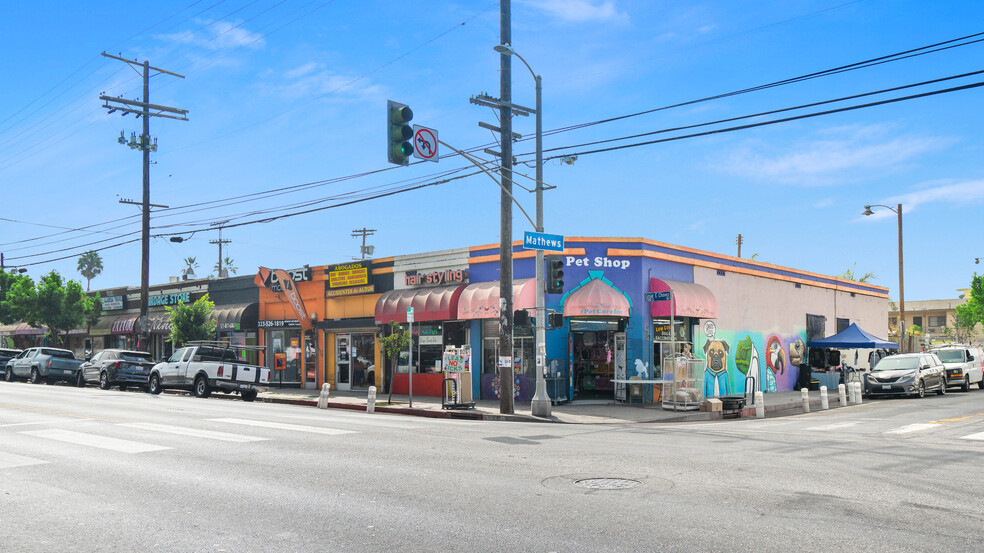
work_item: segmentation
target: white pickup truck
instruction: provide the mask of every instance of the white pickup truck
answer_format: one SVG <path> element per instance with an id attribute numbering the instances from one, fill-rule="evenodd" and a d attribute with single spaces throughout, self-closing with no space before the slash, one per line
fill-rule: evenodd
<path id="1" fill-rule="evenodd" d="M 213 390 L 229 393 L 238 392 L 244 401 L 254 401 L 258 393 L 267 389 L 270 379 L 270 372 L 267 368 L 248 364 L 237 356 L 236 351 L 240 349 L 256 349 L 241 346 L 225 345 L 191 345 L 175 351 L 167 360 L 157 364 L 151 370 L 148 383 L 148 391 L 152 394 L 159 394 L 165 389 L 183 389 L 193 391 L 196 397 L 207 398 Z"/>

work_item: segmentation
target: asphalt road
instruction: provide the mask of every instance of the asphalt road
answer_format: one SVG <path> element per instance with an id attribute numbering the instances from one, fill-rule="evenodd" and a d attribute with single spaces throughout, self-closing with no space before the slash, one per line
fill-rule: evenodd
<path id="1" fill-rule="evenodd" d="M 915 400 L 884 400 L 842 409 L 784 418 L 686 424 L 590 425 L 442 420 L 237 401 L 0 382 L 0 550 L 13 552 L 200 551 L 835 551 L 979 551 L 984 549 L 984 390 Z"/>

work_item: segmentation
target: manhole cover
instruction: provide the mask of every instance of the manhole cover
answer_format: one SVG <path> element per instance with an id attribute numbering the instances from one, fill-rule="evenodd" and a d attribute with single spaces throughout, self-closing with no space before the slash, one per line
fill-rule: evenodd
<path id="1" fill-rule="evenodd" d="M 617 490 L 634 488 L 642 485 L 642 482 L 636 480 L 619 478 L 588 478 L 588 479 L 575 480 L 574 484 L 578 486 L 590 489 L 603 490 Z"/>

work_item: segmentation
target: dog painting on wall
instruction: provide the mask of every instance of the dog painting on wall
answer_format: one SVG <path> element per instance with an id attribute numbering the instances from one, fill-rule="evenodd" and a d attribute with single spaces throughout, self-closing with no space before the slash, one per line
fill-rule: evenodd
<path id="1" fill-rule="evenodd" d="M 730 379 L 727 368 L 727 357 L 731 347 L 726 340 L 710 340 L 704 344 L 705 358 L 706 362 L 704 376 L 704 393 L 705 397 L 728 395 L 731 393 Z"/>

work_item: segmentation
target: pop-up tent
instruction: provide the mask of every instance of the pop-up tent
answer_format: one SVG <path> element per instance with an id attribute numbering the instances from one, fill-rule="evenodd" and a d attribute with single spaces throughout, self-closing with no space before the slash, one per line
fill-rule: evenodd
<path id="1" fill-rule="evenodd" d="M 888 349 L 897 349 L 899 344 L 878 338 L 864 331 L 853 322 L 847 329 L 834 335 L 829 337 L 808 342 L 807 347 L 828 348 Z"/>

